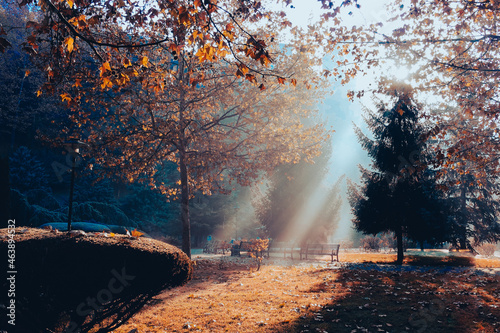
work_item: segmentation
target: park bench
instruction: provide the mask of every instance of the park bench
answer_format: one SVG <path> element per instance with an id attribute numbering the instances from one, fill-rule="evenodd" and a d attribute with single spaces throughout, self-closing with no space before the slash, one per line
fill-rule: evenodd
<path id="1" fill-rule="evenodd" d="M 312 243 L 310 244 L 305 244 L 300 250 L 300 259 L 302 260 L 303 255 L 305 255 L 305 259 L 307 259 L 309 255 L 330 255 L 332 263 L 335 255 L 337 262 L 339 261 L 338 255 L 340 246 L 340 244 L 318 243 Z"/>
<path id="2" fill-rule="evenodd" d="M 242 241 L 238 242 L 235 242 L 231 247 L 231 256 L 241 256 L 241 252 L 251 252 L 250 250 L 251 242 L 247 241 Z"/>
<path id="3" fill-rule="evenodd" d="M 267 253 L 267 250 L 263 251 L 257 251 L 254 249 L 252 249 L 252 242 L 250 241 L 241 241 L 238 243 L 236 243 L 232 245 L 231 250 L 231 256 L 241 256 L 241 252 L 246 252 L 250 257 L 252 253 L 257 257 L 263 257 L 264 254 Z"/>
<path id="4" fill-rule="evenodd" d="M 211 253 L 216 254 L 220 252 L 224 255 L 226 251 L 230 249 L 230 245 L 225 241 L 215 240 L 211 240 L 213 241 L 208 241 L 203 250 L 204 253 Z"/>
<path id="5" fill-rule="evenodd" d="M 267 255 L 268 259 L 270 257 L 270 253 L 283 253 L 285 259 L 287 254 L 290 254 L 290 257 L 293 259 L 294 244 L 289 243 L 285 242 L 271 242 L 267 250 Z"/>

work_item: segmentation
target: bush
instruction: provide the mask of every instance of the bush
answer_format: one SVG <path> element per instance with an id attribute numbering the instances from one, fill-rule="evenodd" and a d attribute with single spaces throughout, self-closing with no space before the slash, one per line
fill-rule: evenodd
<path id="1" fill-rule="evenodd" d="M 32 205 L 37 205 L 51 211 L 60 210 L 61 206 L 55 197 L 49 192 L 43 189 L 35 189 L 27 192 L 26 195 L 28 202 Z"/>
<path id="2" fill-rule="evenodd" d="M 378 237 L 370 235 L 368 235 L 363 238 L 360 241 L 363 250 L 370 252 L 379 252 L 382 245 L 382 240 Z"/>
<path id="3" fill-rule="evenodd" d="M 63 222 L 68 220 L 68 216 L 60 212 L 55 211 L 51 211 L 43 207 L 36 205 L 32 205 L 32 215 L 29 221 L 29 226 L 37 227 L 47 223 L 56 222 Z"/>
<path id="4" fill-rule="evenodd" d="M 494 253 L 496 249 L 496 245 L 491 243 L 484 243 L 476 247 L 475 248 L 475 249 L 479 254 L 487 257 L 491 257 L 494 256 Z"/>
<path id="5" fill-rule="evenodd" d="M 352 249 L 354 245 L 353 241 L 349 239 L 345 239 L 340 241 L 340 249 L 347 251 L 348 249 Z"/>
<path id="6" fill-rule="evenodd" d="M 11 211 L 12 215 L 16 218 L 17 225 L 27 225 L 32 215 L 32 208 L 28 201 L 27 197 L 18 190 L 12 189 L 10 193 L 11 197 Z"/>
<path id="7" fill-rule="evenodd" d="M 39 229 L 29 229 L 16 235 L 16 269 L 23 274 L 16 275 L 16 329 L 20 332 L 90 332 L 99 327 L 99 332 L 110 332 L 125 322 L 154 296 L 164 289 L 184 284 L 191 278 L 192 268 L 190 259 L 177 248 L 151 239 L 133 238 L 125 236 L 106 237 L 100 236 L 72 236 L 66 233 L 57 233 Z M 3 236 L 0 245 L 0 251 L 7 253 L 8 243 Z M 8 280 L 4 279 L 2 286 L 3 290 L 8 290 Z M 6 307 L 0 310 L 0 315 L 5 318 Z M 4 236 L 8 233 L 4 228 L 0 233 Z"/>
<path id="8" fill-rule="evenodd" d="M 385 233 L 387 234 L 383 234 L 381 238 L 381 246 L 389 249 L 390 250 L 396 250 L 397 248 L 397 241 L 393 234 L 389 234 Z"/>
<path id="9" fill-rule="evenodd" d="M 132 226 L 132 223 L 122 210 L 116 206 L 110 204 L 98 202 L 89 202 L 85 204 L 91 205 L 95 210 L 99 211 L 102 216 L 103 216 L 103 220 L 98 222 L 109 224 L 127 226 Z"/>
<path id="10" fill-rule="evenodd" d="M 73 221 L 94 221 L 98 223 L 104 224 L 128 226 L 132 226 L 133 224 L 125 214 L 122 210 L 115 206 L 110 204 L 97 202 L 86 202 L 82 203 L 73 203 Z M 67 207 L 62 211 L 67 215 L 68 213 L 68 208 Z"/>

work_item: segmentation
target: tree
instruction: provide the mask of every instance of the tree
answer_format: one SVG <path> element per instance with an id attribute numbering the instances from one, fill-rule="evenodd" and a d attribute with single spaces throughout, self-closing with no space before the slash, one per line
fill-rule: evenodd
<path id="1" fill-rule="evenodd" d="M 322 0 L 329 35 L 327 50 L 341 49 L 341 56 L 338 62 L 339 67 L 331 71 L 331 75 L 336 76 L 340 75 L 345 82 L 359 74 L 374 68 L 380 68 L 388 63 L 396 64 L 403 68 L 412 68 L 414 74 L 409 78 L 417 90 L 439 96 L 439 100 L 443 107 L 454 106 L 455 116 L 448 118 L 436 117 L 434 121 L 439 125 L 435 134 L 444 141 L 450 134 L 454 136 L 459 135 L 461 143 L 466 145 L 467 149 L 455 149 L 449 144 L 440 154 L 436 155 L 443 168 L 458 167 L 463 160 L 472 160 L 474 155 L 482 155 L 482 162 L 488 163 L 489 170 L 496 174 L 500 171 L 498 163 L 498 125 L 499 95 L 500 31 L 497 23 L 500 13 L 499 1 L 449 1 L 445 0 L 404 2 L 399 0 L 393 1 L 387 5 L 387 11 L 368 24 L 352 26 L 341 24 L 340 16 L 345 14 L 354 15 L 363 14 L 364 6 L 356 1 L 343 1 L 338 7 L 329 1 Z M 473 163 L 478 168 L 473 171 L 481 175 L 483 163 Z M 380 86 L 378 91 L 384 91 L 387 87 Z M 454 134 L 448 131 L 460 127 Z M 351 97 L 355 96 L 355 92 L 350 92 Z M 359 97 L 365 92 L 359 91 Z M 488 161 L 483 159 L 489 155 Z"/>
<path id="2" fill-rule="evenodd" d="M 419 241 L 430 239 L 435 240 L 444 237 L 444 233 L 435 231 L 444 229 L 444 219 L 440 219 L 432 200 L 436 192 L 432 184 L 424 178 L 425 162 L 425 147 L 421 140 L 423 129 L 419 122 L 419 107 L 412 99 L 411 91 L 406 87 L 402 87 L 394 94 L 395 104 L 390 110 L 380 103 L 378 113 L 369 113 L 366 121 L 369 128 L 373 133 L 373 139 L 368 138 L 357 128 L 359 140 L 373 161 L 372 167 L 373 171 L 360 167 L 362 174 L 362 186 L 356 186 L 352 183 L 349 187 L 349 199 L 355 217 L 353 221 L 357 230 L 366 233 L 374 234 L 390 231 L 395 233 L 397 241 L 397 263 L 402 264 L 404 255 L 403 248 L 403 234 L 406 233 L 409 237 Z M 429 215 L 434 216 L 436 217 L 429 220 Z"/>
<path id="3" fill-rule="evenodd" d="M 159 188 L 166 196 L 180 197 L 183 226 L 183 250 L 190 256 L 189 198 L 198 190 L 206 194 L 223 187 L 219 184 L 225 178 L 247 185 L 264 169 L 269 169 L 278 163 L 314 156 L 324 133 L 320 126 L 303 127 L 298 114 L 302 108 L 292 104 L 292 98 L 282 100 L 286 80 L 290 92 L 297 83 L 294 63 L 284 68 L 282 59 L 305 60 L 297 50 L 279 51 L 277 32 L 290 24 L 281 13 L 273 13 L 265 9 L 260 2 L 208 1 L 159 1 L 152 2 L 111 0 L 77 1 L 59 1 L 41 0 L 40 5 L 41 18 L 26 23 L 32 34 L 26 40 L 26 51 L 34 55 L 40 67 L 46 71 L 48 80 L 36 94 L 56 93 L 74 112 L 69 116 L 74 125 L 64 128 L 64 136 L 75 136 L 93 143 L 95 155 L 100 155 L 95 164 L 103 164 L 111 174 L 122 168 L 128 181 L 149 176 L 151 186 Z M 178 165 L 179 183 L 177 188 L 152 181 L 158 162 L 170 161 Z M 306 103 L 312 99 L 304 93 L 304 98 L 295 103 Z M 241 85 L 244 79 L 260 89 Z M 20 6 L 32 5 L 33 0 L 24 0 Z M 314 79 L 305 77 L 305 85 L 310 86 Z M 247 28 L 250 24 L 257 28 L 250 32 Z M 273 82 L 265 81 L 270 77 L 276 78 Z"/>
<path id="4" fill-rule="evenodd" d="M 36 19 L 36 13 L 31 13 L 25 8 L 19 8 L 18 4 L 3 0 L 0 3 L 0 51 L 2 55 L 0 59 L 0 101 L 0 122 L 2 126 L 0 133 L 0 213 L 2 221 L 7 221 L 10 217 L 10 199 L 9 158 L 20 145 L 28 145 L 33 144 L 36 128 L 47 123 L 47 115 L 53 116 L 59 113 L 57 105 L 53 99 L 45 98 L 37 99 L 35 93 L 43 79 L 43 75 L 34 65 L 29 57 L 23 50 L 22 41 L 28 36 L 25 29 L 26 21 Z"/>
<path id="5" fill-rule="evenodd" d="M 213 63 L 207 68 L 184 51 L 166 59 L 155 58 L 153 54 L 147 59 L 158 59 L 154 65 L 157 71 L 175 79 L 161 89 L 156 85 L 156 77 L 139 77 L 126 89 L 120 89 L 118 94 L 108 87 L 101 87 L 102 92 L 91 92 L 91 84 L 85 99 L 75 111 L 71 119 L 74 123 L 74 134 L 80 128 L 85 131 L 80 133 L 93 147 L 92 155 L 96 156 L 95 164 L 101 165 L 104 174 L 116 174 L 116 170 L 123 170 L 124 177 L 130 181 L 141 179 L 148 182 L 168 197 L 180 199 L 183 225 L 183 250 L 190 255 L 190 232 L 189 201 L 198 190 L 202 194 L 230 190 L 232 181 L 247 186 L 251 180 L 259 177 L 261 171 L 271 170 L 278 163 L 297 162 L 302 158 L 309 159 L 319 154 L 318 148 L 327 135 L 321 124 L 303 125 L 304 117 L 314 117 L 314 111 L 307 111 L 306 107 L 315 102 L 321 95 L 322 88 L 312 92 L 302 87 L 289 87 L 276 83 L 269 83 L 265 91 L 246 85 L 227 71 L 228 67 L 223 63 Z M 304 78 L 313 73 L 306 56 L 299 53 L 292 53 L 295 59 L 294 68 L 281 68 L 282 60 L 289 57 L 290 50 L 276 50 L 275 68 L 285 73 L 293 70 L 295 76 Z M 177 165 L 178 178 L 174 186 L 154 176 L 158 173 L 159 164 L 167 161 Z"/>
<path id="6" fill-rule="evenodd" d="M 36 56 L 49 76 L 44 90 L 52 91 L 63 82 L 79 86 L 85 80 L 96 76 L 96 66 L 101 68 L 99 80 L 103 86 L 125 85 L 133 73 L 130 69 L 139 64 L 146 68 L 150 68 L 147 55 L 142 54 L 153 48 L 164 54 L 171 52 L 178 54 L 184 51 L 194 56 L 202 63 L 223 60 L 232 65 L 228 70 L 233 74 L 255 83 L 260 79 L 256 75 L 273 76 L 282 84 L 288 79 L 276 73 L 270 67 L 272 59 L 268 50 L 268 43 L 274 41 L 274 37 L 270 33 L 252 34 L 245 27 L 247 23 L 255 24 L 259 23 L 264 30 L 275 31 L 290 25 L 282 12 L 274 12 L 265 8 L 260 1 L 234 1 L 230 0 L 214 1 L 161 0 L 145 2 L 137 0 L 125 1 L 119 0 L 61 1 L 41 0 L 37 9 L 40 13 L 40 19 L 29 21 L 26 26 L 32 33 L 26 40 L 26 51 Z M 7 38 L 0 37 L 1 52 L 13 45 Z M 35 8 L 35 0 L 24 0 L 20 2 L 21 7 Z M 116 77 L 104 75 L 107 70 L 116 73 Z M 161 82 L 168 78 L 157 76 L 159 88 Z M 148 75 L 156 76 L 155 69 L 148 70 Z M 73 101 L 75 96 L 69 97 L 62 97 L 68 101 Z M 89 67 L 89 61 L 95 64 Z"/>
<path id="7" fill-rule="evenodd" d="M 485 242 L 497 242 L 500 238 L 500 224 L 498 223 L 499 205 L 497 198 L 500 189 L 498 181 L 497 166 L 497 158 L 495 153 L 488 149 L 489 143 L 496 139 L 494 134 L 490 133 L 491 137 L 484 136 L 483 131 L 476 134 L 475 142 L 464 140 L 463 132 L 470 128 L 476 128 L 479 121 L 475 119 L 461 117 L 452 110 L 443 110 L 438 112 L 443 119 L 451 119 L 440 126 L 446 126 L 446 137 L 439 136 L 434 145 L 435 153 L 440 154 L 446 153 L 447 157 L 441 155 L 441 160 L 446 158 L 445 167 L 440 168 L 437 177 L 440 186 L 448 195 L 449 216 L 452 227 L 452 236 L 450 240 L 454 245 L 463 249 L 475 247 Z M 480 149 L 475 145 L 483 143 L 486 149 Z M 436 162 L 436 166 L 444 163 Z"/>
<path id="8" fill-rule="evenodd" d="M 24 193 L 30 190 L 39 189 L 48 189 L 48 175 L 43 165 L 32 153 L 27 147 L 21 146 L 13 153 L 10 159 L 10 181 L 11 187 L 16 189 Z"/>

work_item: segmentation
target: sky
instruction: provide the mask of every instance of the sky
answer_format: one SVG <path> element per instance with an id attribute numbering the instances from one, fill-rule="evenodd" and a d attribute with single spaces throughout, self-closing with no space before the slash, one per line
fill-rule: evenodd
<path id="1" fill-rule="evenodd" d="M 354 131 L 354 124 L 362 129 L 364 133 L 369 134 L 362 116 L 364 108 L 374 109 L 374 104 L 372 98 L 369 94 L 362 99 L 350 102 L 346 96 L 348 90 L 358 90 L 365 89 L 376 79 L 372 74 L 362 77 L 358 77 L 345 86 L 335 82 L 332 86 L 334 93 L 326 98 L 318 107 L 321 113 L 326 120 L 328 126 L 335 131 L 332 137 L 332 154 L 329 173 L 325 181 L 327 185 L 334 184 L 343 174 L 348 179 L 356 183 L 360 183 L 360 173 L 358 165 L 369 166 L 370 159 L 359 143 Z M 360 25 L 375 22 L 387 22 L 388 16 L 384 5 L 389 1 L 358 0 L 361 7 L 358 11 L 353 11 L 352 15 L 342 15 L 343 19 L 347 22 Z M 293 8 L 280 5 L 293 23 L 304 27 L 318 19 L 323 11 L 320 8 L 320 3 L 315 0 L 292 0 Z M 340 224 L 332 240 L 337 241 L 348 238 L 353 235 L 352 222 L 352 216 L 346 193 L 348 187 L 344 179 L 342 189 L 343 201 Z M 403 79 L 406 74 L 404 69 L 398 68 L 391 68 L 386 72 L 399 74 L 398 78 Z M 386 29 L 392 29 L 387 24 Z"/>

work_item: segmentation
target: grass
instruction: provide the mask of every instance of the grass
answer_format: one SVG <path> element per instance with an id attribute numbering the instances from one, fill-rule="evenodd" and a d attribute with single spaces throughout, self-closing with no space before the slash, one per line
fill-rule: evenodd
<path id="1" fill-rule="evenodd" d="M 127 333 L 134 329 L 139 333 L 158 332 L 377 332 L 500 332 L 500 279 L 498 275 L 485 274 L 468 268 L 500 268 L 500 259 L 476 259 L 462 255 L 436 257 L 408 256 L 405 272 L 388 265 L 396 260 L 393 254 L 375 254 L 341 253 L 340 258 L 342 265 L 332 265 L 323 260 L 295 261 L 273 258 L 265 260 L 260 270 L 255 272 L 255 263 L 248 258 L 223 257 L 197 260 L 193 280 L 185 286 L 166 291 L 156 297 L 140 312 L 115 332 Z M 444 272 L 438 267 L 455 267 L 454 271 Z M 419 269 L 426 265 L 437 266 L 437 268 Z M 381 271 L 365 267 L 384 267 Z M 353 263 L 350 268 L 345 262 Z"/>

